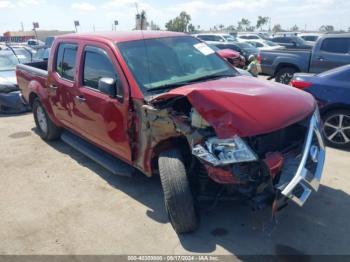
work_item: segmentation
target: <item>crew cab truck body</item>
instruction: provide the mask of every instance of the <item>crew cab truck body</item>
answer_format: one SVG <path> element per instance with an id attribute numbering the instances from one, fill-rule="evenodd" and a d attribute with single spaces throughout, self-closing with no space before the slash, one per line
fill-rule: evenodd
<path id="1" fill-rule="evenodd" d="M 319 38 L 312 50 L 278 50 L 260 51 L 259 58 L 261 69 L 261 73 L 267 75 L 275 77 L 277 82 L 288 84 L 293 76 L 294 73 L 299 72 L 321 73 L 330 69 L 342 66 L 350 63 L 350 34 L 338 34 L 334 35 L 325 35 Z"/>
<path id="2" fill-rule="evenodd" d="M 190 36 L 180 33 L 167 32 L 135 31 L 126 33 L 76 34 L 58 37 L 54 42 L 48 62 L 17 66 L 17 79 L 24 98 L 32 108 L 38 132 L 45 141 L 60 138 L 116 174 L 127 175 L 137 171 L 149 176 L 159 173 L 163 189 L 166 209 L 174 229 L 179 233 L 193 231 L 197 225 L 194 204 L 202 199 L 218 200 L 238 195 L 255 209 L 271 206 L 273 214 L 290 199 L 302 206 L 313 190 L 317 190 L 320 182 L 325 156 L 324 146 L 320 131 L 318 109 L 311 95 L 296 89 L 239 75 L 235 69 L 205 44 Z"/>

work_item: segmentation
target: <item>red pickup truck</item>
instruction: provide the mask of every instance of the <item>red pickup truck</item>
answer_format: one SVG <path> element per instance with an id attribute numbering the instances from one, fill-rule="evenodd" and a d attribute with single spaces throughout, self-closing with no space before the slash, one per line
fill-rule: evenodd
<path id="1" fill-rule="evenodd" d="M 302 206 L 312 191 L 318 189 L 325 159 L 325 150 L 320 128 L 320 120 L 316 103 L 311 95 L 291 87 L 240 75 L 232 66 L 207 45 L 186 34 L 170 32 L 134 31 L 123 33 L 75 34 L 57 37 L 54 41 L 48 63 L 42 62 L 17 66 L 17 80 L 23 96 L 32 109 L 38 132 L 44 140 L 61 139 L 115 174 L 130 175 L 135 171 L 150 176 L 159 174 L 164 193 L 165 205 L 171 223 L 178 234 L 193 231 L 197 226 L 196 203 L 204 199 L 215 201 L 239 197 L 255 209 L 270 207 L 273 213 L 285 206 L 289 199 Z"/>

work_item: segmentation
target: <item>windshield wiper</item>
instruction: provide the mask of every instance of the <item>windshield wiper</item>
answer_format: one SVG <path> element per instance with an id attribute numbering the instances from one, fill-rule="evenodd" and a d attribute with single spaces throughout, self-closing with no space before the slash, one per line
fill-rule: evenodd
<path id="1" fill-rule="evenodd" d="M 221 78 L 230 77 L 232 77 L 236 75 L 228 74 L 223 74 L 217 75 L 213 74 L 215 75 L 208 75 L 190 80 L 188 81 L 179 82 L 170 84 L 163 85 L 158 87 L 152 88 L 147 91 L 150 91 L 165 90 L 183 86 L 191 84 L 198 82 L 209 80 L 213 80 Z"/>

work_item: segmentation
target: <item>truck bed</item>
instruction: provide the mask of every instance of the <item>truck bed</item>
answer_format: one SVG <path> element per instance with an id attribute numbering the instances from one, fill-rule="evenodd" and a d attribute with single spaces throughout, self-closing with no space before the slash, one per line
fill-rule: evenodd
<path id="1" fill-rule="evenodd" d="M 36 62 L 23 64 L 19 64 L 17 65 L 17 69 L 23 70 L 35 73 L 37 73 L 40 75 L 47 76 L 48 61 L 41 61 L 40 62 Z"/>
<path id="2" fill-rule="evenodd" d="M 41 87 L 45 87 L 48 74 L 47 68 L 48 66 L 47 61 L 42 61 L 38 62 L 23 64 L 18 64 L 17 67 L 16 71 L 17 81 L 19 88 L 25 101 L 29 103 L 30 101 L 29 97 L 31 92 L 31 89 Z"/>
<path id="3" fill-rule="evenodd" d="M 289 64 L 297 68 L 302 72 L 308 72 L 310 63 L 311 55 L 312 51 L 307 49 L 301 50 L 286 49 L 284 50 L 266 50 L 260 52 L 261 60 L 261 69 L 262 73 L 267 75 L 274 76 L 279 66 Z"/>

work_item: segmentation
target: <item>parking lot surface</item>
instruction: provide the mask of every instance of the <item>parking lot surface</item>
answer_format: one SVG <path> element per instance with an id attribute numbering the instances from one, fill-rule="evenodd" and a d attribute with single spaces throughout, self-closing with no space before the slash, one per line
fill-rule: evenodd
<path id="1" fill-rule="evenodd" d="M 202 209 L 200 229 L 192 234 L 178 237 L 168 222 L 163 206 L 162 193 L 158 178 L 149 179 L 141 176 L 129 178 L 115 176 L 60 141 L 49 143 L 42 141 L 36 133 L 32 114 L 18 116 L 4 116 L 0 118 L 0 254 L 185 254 L 192 253 L 233 254 L 238 257 L 247 254 L 301 254 L 305 255 L 326 254 L 349 254 L 350 233 L 350 181 L 349 177 L 350 163 L 350 152 L 328 149 L 325 170 L 319 192 L 313 195 L 302 209 L 292 204 L 279 213 L 277 226 L 272 230 L 263 230 L 264 212 L 254 213 L 247 207 L 236 203 L 221 203 L 212 210 Z"/>

